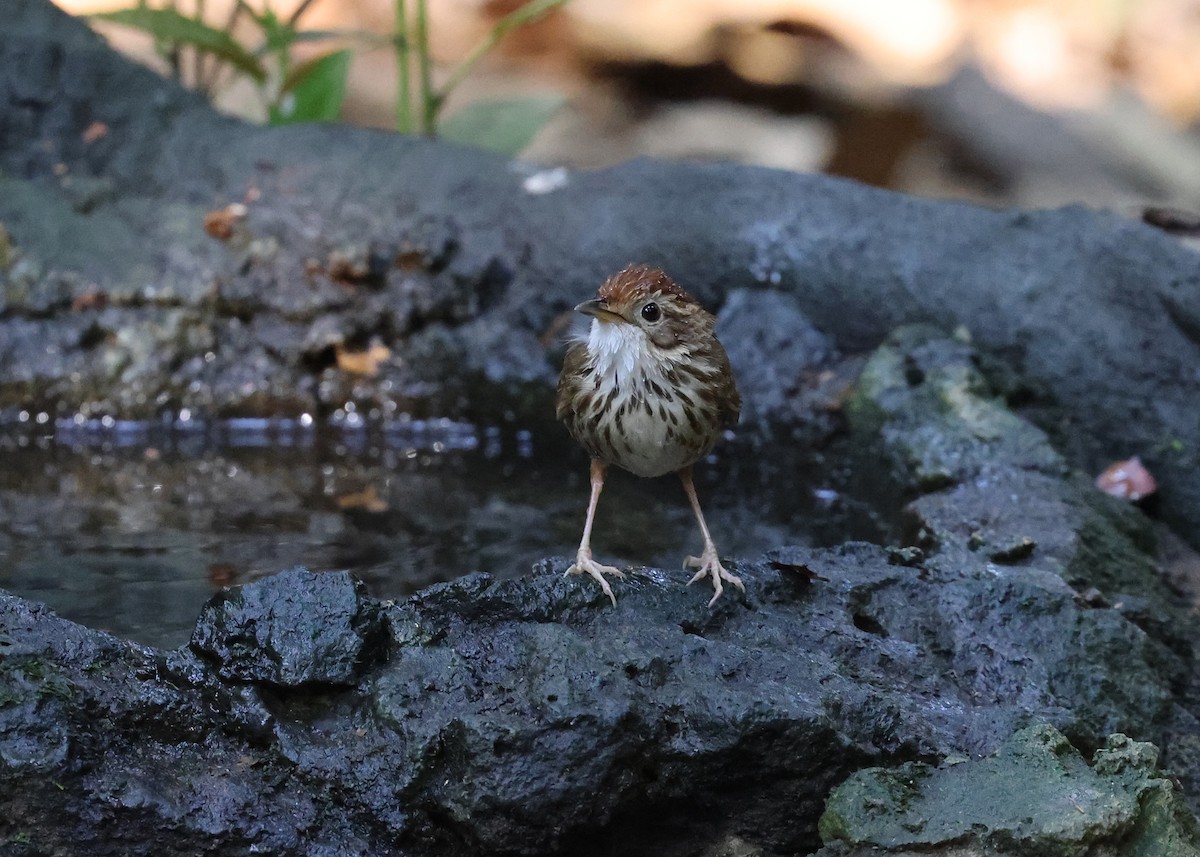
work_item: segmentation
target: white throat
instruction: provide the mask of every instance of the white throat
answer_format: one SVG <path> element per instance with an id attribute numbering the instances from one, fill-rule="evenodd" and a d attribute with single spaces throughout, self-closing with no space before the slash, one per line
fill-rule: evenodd
<path id="1" fill-rule="evenodd" d="M 597 371 L 607 383 L 619 386 L 624 382 L 627 386 L 639 367 L 656 366 L 659 362 L 650 350 L 650 346 L 645 332 L 635 325 L 605 322 L 593 318 L 587 341 L 588 352 Z"/>

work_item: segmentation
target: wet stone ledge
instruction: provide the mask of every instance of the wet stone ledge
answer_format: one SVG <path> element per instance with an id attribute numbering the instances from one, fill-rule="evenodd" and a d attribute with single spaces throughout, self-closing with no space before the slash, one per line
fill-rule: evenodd
<path id="1" fill-rule="evenodd" d="M 1032 758 L 1021 772 L 1031 793 L 1063 787 L 1064 775 L 1117 800 L 1109 854 L 1193 854 L 1195 836 L 1183 801 L 1195 801 L 1193 643 L 1180 606 L 1155 575 L 1147 523 L 1073 475 L 1037 430 L 994 399 L 970 346 L 924 327 L 898 330 L 869 359 L 847 409 L 853 441 L 904 499 L 915 537 L 904 546 L 779 547 L 731 563 L 749 590 L 707 609 L 705 593 L 684 587 L 685 573 L 638 567 L 616 585 L 617 608 L 587 581 L 562 577 L 569 558 L 549 558 L 520 580 L 473 574 L 394 602 L 376 602 L 344 574 L 291 571 L 218 596 L 203 612 L 189 645 L 169 652 L 145 648 L 64 621 L 40 606 L 8 596 L 0 597 L 0 802 L 0 834 L 13 854 L 48 854 L 85 846 L 88 854 L 242 854 L 249 850 L 301 855 L 720 853 L 866 853 L 920 813 L 931 836 L 947 824 L 935 792 L 897 805 L 867 799 L 880 781 L 966 782 L 983 791 L 1000 759 Z M 962 825 L 1004 837 L 1015 811 L 1010 803 L 978 802 Z M 964 841 L 949 835 L 920 846 L 924 853 L 959 855 Z M 1109 735 L 1159 746 L 1169 778 L 1155 772 L 1150 749 Z M 1092 827 L 1082 837 L 1048 853 L 1083 854 Z M 1092 540 L 1096 520 L 1108 522 L 1103 542 Z M 1033 762 L 1048 747 L 1054 764 Z"/>

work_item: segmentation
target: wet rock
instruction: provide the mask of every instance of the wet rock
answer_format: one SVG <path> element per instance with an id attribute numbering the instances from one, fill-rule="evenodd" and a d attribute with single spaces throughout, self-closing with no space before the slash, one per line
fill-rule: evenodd
<path id="1" fill-rule="evenodd" d="M 802 394 L 806 386 L 811 386 L 811 376 L 830 364 L 836 352 L 829 339 L 814 327 L 800 309 L 798 301 L 791 295 L 775 291 L 741 289 L 730 293 L 718 316 L 717 333 L 729 354 L 743 400 L 742 420 L 751 425 L 770 423 L 795 423 L 811 412 Z"/>
<path id="2" fill-rule="evenodd" d="M 13 808 L 0 822 L 0 836 L 36 830 L 45 850 L 85 841 L 94 855 L 142 853 L 133 843 L 152 843 L 156 854 L 246 852 L 372 854 L 614 853 L 641 849 L 672 856 L 734 841 L 770 854 L 816 850 L 817 822 L 830 789 L 861 768 L 993 753 L 1029 721 L 1052 724 L 1082 747 L 1100 747 L 1113 731 L 1160 744 L 1179 761 L 1196 726 L 1174 691 L 1189 684 L 1187 661 L 1146 607 L 1081 599 L 1040 547 L 1065 543 L 1080 520 L 1064 515 L 1027 558 L 1000 566 L 966 545 L 970 521 L 951 521 L 946 506 L 930 544 L 919 551 L 853 544 L 831 549 L 779 547 L 762 559 L 733 562 L 749 594 L 727 596 L 714 611 L 681 574 L 638 568 L 616 584 L 617 609 L 589 582 L 563 576 L 567 558 L 541 563 L 530 576 L 502 582 L 482 573 L 430 587 L 393 606 L 368 600 L 345 576 L 290 573 L 229 592 L 207 608 L 189 647 L 165 654 L 120 644 L 10 597 L 0 597 L 0 633 L 25 659 L 4 707 L 0 720 L 11 740 L 0 782 L 0 798 Z M 1076 482 L 1042 471 L 1023 424 L 1000 420 L 1015 436 L 984 435 L 997 461 L 962 439 L 977 429 L 986 389 L 975 389 L 929 419 L 983 472 L 1002 469 L 1008 455 L 1061 492 Z M 878 365 L 903 365 L 893 343 L 881 349 L 857 408 L 906 420 L 909 412 Z M 897 376 L 915 400 L 936 393 L 941 376 L 960 391 L 969 354 L 947 347 L 916 386 Z M 1096 576 L 1118 580 L 1123 553 L 1096 554 Z M 1141 548 L 1119 529 L 1110 537 L 1135 555 Z M 870 432 L 897 443 L 885 415 Z M 106 652 L 99 666 L 78 650 Z"/>
<path id="3" fill-rule="evenodd" d="M 937 767 L 915 761 L 895 768 L 862 770 L 834 790 L 820 823 L 821 834 L 826 844 L 817 857 L 865 857 L 869 855 L 965 855 L 985 853 L 997 857 L 1021 857 L 1032 854 L 1191 857 L 1200 853 L 1196 825 L 1169 776 L 1157 768 L 1158 749 L 1120 734 L 1110 736 L 1089 765 L 1060 732 L 1045 725 L 1020 730 L 991 757 L 979 760 L 950 758 Z"/>
<path id="4" fill-rule="evenodd" d="M 381 627 L 378 606 L 365 597 L 364 587 L 343 573 L 312 574 L 302 569 L 278 574 L 257 585 L 224 592 L 206 606 L 197 623 L 190 644 L 194 652 L 215 662 L 215 671 L 223 680 L 268 683 L 284 687 L 296 687 L 307 683 L 352 685 L 369 658 L 378 654 Z"/>
<path id="5" fill-rule="evenodd" d="M 913 539 L 939 544 L 943 554 L 964 550 L 981 553 L 996 563 L 1027 563 L 1053 569 L 1080 591 L 1094 585 L 1113 593 L 1136 594 L 1154 599 L 1163 613 L 1182 619 L 1152 559 L 1154 539 L 1147 517 L 1085 484 L 1083 475 L 1072 473 L 1045 433 L 1017 416 L 994 395 L 979 368 L 975 348 L 927 327 L 909 327 L 893 332 L 869 359 L 847 408 L 848 424 L 891 465 L 889 477 L 911 501 L 904 510 Z M 1106 569 L 1118 574 L 1106 579 Z"/>
<path id="6" fill-rule="evenodd" d="M 388 265 L 382 254 L 361 243 L 340 247 L 336 247 L 329 253 L 325 266 L 325 271 L 332 279 L 346 283 L 378 286 L 382 283 Z"/>
<path id="7" fill-rule="evenodd" d="M 779 549 L 769 562 L 737 562 L 750 594 L 710 609 L 683 577 L 647 568 L 618 585 L 616 610 L 596 588 L 562 576 L 566 560 L 546 564 L 530 577 L 506 582 L 478 574 L 433 587 L 393 607 L 366 601 L 344 576 L 289 573 L 233 591 L 206 609 L 189 649 L 157 654 L 78 627 L 11 597 L 0 598 L 0 631 L 8 646 L 2 794 L 9 809 L 0 832 L 37 831 L 41 847 L 85 841 L 94 855 L 140 853 L 131 843 L 153 842 L 157 854 L 242 853 L 248 848 L 308 854 L 322 842 L 341 841 L 335 854 L 398 853 L 397 847 L 451 854 L 616 852 L 641 845 L 665 854 L 691 853 L 703 843 L 737 836 L 772 854 L 817 848 L 815 824 L 829 788 L 863 766 L 992 751 L 1029 717 L 1069 726 L 1084 740 L 1104 741 L 1087 723 L 1118 724 L 1133 734 L 1161 736 L 1156 724 L 1172 679 L 1143 633 L 1115 611 L 1083 607 L 1057 576 L 1016 569 L 1001 578 L 978 567 L 932 573 L 892 563 L 883 549 L 860 544 L 835 550 Z M 386 627 L 384 645 L 371 649 L 361 621 L 377 611 Z M 786 569 L 801 565 L 817 575 L 802 582 Z M 115 818 L 123 819 L 121 836 L 110 835 Z"/>
<path id="8" fill-rule="evenodd" d="M 1053 476 L 1066 473 L 1066 463 L 1050 444 L 1043 432 L 1021 419 L 991 395 L 983 375 L 974 365 L 974 349 L 966 343 L 953 340 L 934 328 L 909 327 L 891 334 L 865 367 L 853 398 L 849 401 L 848 414 L 857 431 L 881 434 L 882 447 L 892 464 L 893 476 L 909 490 L 929 491 L 970 481 L 985 471 L 1024 470 L 1044 472 Z"/>
<path id="9" fill-rule="evenodd" d="M 870 358 L 846 411 L 851 430 L 865 441 L 864 461 L 887 461 L 890 479 L 908 501 L 903 510 L 910 539 L 931 553 L 920 565 L 925 574 L 972 564 L 999 581 L 1056 575 L 1077 594 L 1079 603 L 1112 606 L 1100 615 L 1124 615 L 1146 638 L 1134 644 L 1155 650 L 1146 657 L 1162 664 L 1187 687 L 1196 649 L 1184 603 L 1167 585 L 1155 560 L 1152 524 L 1141 512 L 1097 490 L 1085 475 L 1070 471 L 1042 431 L 1011 413 L 989 389 L 973 347 L 925 326 L 896 330 Z M 1174 738 L 1167 743 L 1167 760 L 1185 781 L 1188 795 L 1200 794 L 1200 773 L 1191 757 L 1192 737 L 1199 725 L 1189 692 L 1179 694 L 1163 689 L 1142 700 L 1157 711 L 1153 718 Z M 872 599 L 869 620 L 884 628 L 919 628 L 925 621 L 925 607 L 886 600 L 886 607 Z M 1082 722 L 1059 725 L 1073 738 L 1124 729 L 1100 709 L 1084 709 Z M 1067 673 L 1055 679 L 1090 694 L 1088 677 Z M 1146 687 L 1113 686 L 1100 695 L 1141 696 Z M 933 610 L 965 608 L 941 602 Z M 1024 597 L 996 592 L 996 598 Z M 1010 673 L 1011 666 L 993 667 Z"/>

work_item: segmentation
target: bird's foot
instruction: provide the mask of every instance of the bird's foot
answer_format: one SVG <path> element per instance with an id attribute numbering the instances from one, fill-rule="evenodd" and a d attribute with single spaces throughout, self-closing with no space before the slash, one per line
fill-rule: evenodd
<path id="1" fill-rule="evenodd" d="M 581 551 L 578 553 L 576 562 L 568 568 L 564 576 L 569 575 L 588 574 L 598 582 L 604 594 L 608 596 L 615 608 L 616 599 L 604 575 L 611 575 L 619 579 L 623 579 L 625 574 L 616 567 L 603 565 L 596 562 L 591 558 L 590 552 Z"/>
<path id="2" fill-rule="evenodd" d="M 715 545 L 707 544 L 701 557 L 689 556 L 683 562 L 683 568 L 698 568 L 697 573 L 688 581 L 689 586 L 693 583 L 706 577 L 712 577 L 715 592 L 708 605 L 711 608 L 723 594 L 724 588 L 722 580 L 727 581 L 744 593 L 746 589 L 740 578 L 727 571 L 721 564 L 717 555 Z"/>

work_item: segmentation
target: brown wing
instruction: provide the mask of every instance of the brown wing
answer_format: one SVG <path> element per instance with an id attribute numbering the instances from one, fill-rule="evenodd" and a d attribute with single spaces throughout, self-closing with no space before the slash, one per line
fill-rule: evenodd
<path id="1" fill-rule="evenodd" d="M 723 425 L 727 428 L 734 428 L 738 423 L 740 418 L 741 402 L 740 394 L 736 387 L 731 373 L 727 394 L 721 402 L 721 410 Z"/>
<path id="2" fill-rule="evenodd" d="M 741 397 L 736 385 L 736 381 L 726 352 L 718 340 L 714 337 L 713 342 L 718 361 L 722 364 L 723 369 L 721 376 L 724 381 L 718 394 L 717 402 L 722 426 L 726 428 L 734 428 L 740 419 Z"/>
<path id="3" fill-rule="evenodd" d="M 570 346 L 565 354 L 563 366 L 558 383 L 556 397 L 556 418 L 561 421 L 568 415 L 574 411 L 573 403 L 577 395 L 581 376 L 586 359 L 587 350 L 586 343 L 577 341 Z"/>

